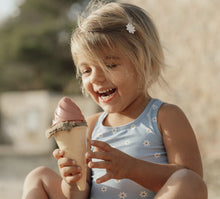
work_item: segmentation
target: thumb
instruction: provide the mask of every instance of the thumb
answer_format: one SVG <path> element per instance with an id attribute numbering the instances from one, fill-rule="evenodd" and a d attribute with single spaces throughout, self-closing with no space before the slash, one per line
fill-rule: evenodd
<path id="1" fill-rule="evenodd" d="M 59 149 L 55 149 L 53 152 L 53 155 L 57 160 L 63 157 L 64 155 L 64 151 L 63 151 Z"/>

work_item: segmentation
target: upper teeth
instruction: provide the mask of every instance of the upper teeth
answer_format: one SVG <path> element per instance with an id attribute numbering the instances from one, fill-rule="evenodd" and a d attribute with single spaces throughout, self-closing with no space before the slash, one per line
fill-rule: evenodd
<path id="1" fill-rule="evenodd" d="M 114 89 L 106 89 L 108 90 L 97 91 L 101 94 L 106 93 L 113 90 Z"/>

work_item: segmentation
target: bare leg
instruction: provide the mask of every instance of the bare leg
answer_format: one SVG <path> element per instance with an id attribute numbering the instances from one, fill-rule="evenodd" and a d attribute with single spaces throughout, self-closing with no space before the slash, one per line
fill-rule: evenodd
<path id="1" fill-rule="evenodd" d="M 45 167 L 40 167 L 36 169 L 29 173 L 25 180 L 23 190 L 23 194 L 22 199 L 64 199 L 66 198 L 63 194 L 61 190 L 61 182 L 62 180 L 60 176 L 50 169 Z"/>
<path id="2" fill-rule="evenodd" d="M 207 188 L 204 182 L 200 176 L 194 172 L 186 169 L 182 169 L 177 171 L 169 178 L 165 184 L 157 194 L 154 199 L 208 199 Z"/>

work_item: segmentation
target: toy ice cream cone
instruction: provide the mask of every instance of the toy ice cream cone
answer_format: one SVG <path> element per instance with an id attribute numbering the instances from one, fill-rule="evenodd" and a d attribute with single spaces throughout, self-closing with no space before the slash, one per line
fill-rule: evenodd
<path id="1" fill-rule="evenodd" d="M 79 190 L 82 191 L 86 189 L 86 160 L 85 156 L 86 150 L 86 139 L 87 125 L 85 119 L 80 110 L 77 106 L 70 98 L 64 97 L 60 101 L 55 112 L 55 117 L 53 121 L 53 125 L 46 131 L 46 135 L 49 139 L 53 135 L 60 149 L 64 152 L 64 156 L 72 159 L 76 160 L 77 164 L 82 167 L 82 176 L 80 180 L 76 183 Z"/>

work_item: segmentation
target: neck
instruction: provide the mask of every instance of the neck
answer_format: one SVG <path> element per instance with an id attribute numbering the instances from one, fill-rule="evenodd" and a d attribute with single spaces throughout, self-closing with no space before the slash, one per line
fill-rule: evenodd
<path id="1" fill-rule="evenodd" d="M 103 125 L 108 126 L 119 126 L 127 124 L 133 121 L 142 113 L 149 102 L 150 102 L 151 98 L 150 96 L 144 97 L 146 96 L 144 96 L 140 98 L 133 103 L 124 110 L 122 112 L 116 113 L 109 113 L 103 122 Z"/>

